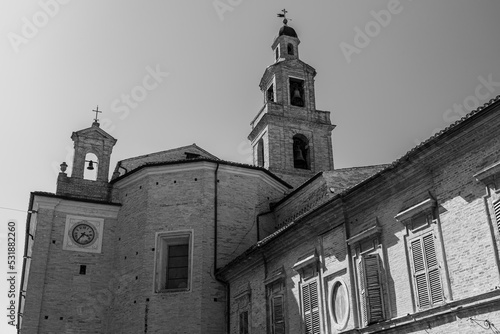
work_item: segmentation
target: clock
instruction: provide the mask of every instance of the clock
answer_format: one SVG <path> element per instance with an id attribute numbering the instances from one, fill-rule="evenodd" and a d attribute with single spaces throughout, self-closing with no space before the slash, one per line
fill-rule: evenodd
<path id="1" fill-rule="evenodd" d="M 82 221 L 73 226 L 71 232 L 71 236 L 74 242 L 79 245 L 84 246 L 91 245 L 95 240 L 96 236 L 96 232 L 93 226 L 86 221 Z"/>
<path id="2" fill-rule="evenodd" d="M 62 248 L 63 250 L 92 253 L 101 253 L 104 233 L 104 219 L 95 217 L 86 216 L 67 215 L 66 220 L 64 236 Z"/>

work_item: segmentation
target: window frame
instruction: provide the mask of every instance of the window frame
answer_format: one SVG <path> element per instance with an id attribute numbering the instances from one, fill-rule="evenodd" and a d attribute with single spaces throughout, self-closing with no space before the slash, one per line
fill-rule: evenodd
<path id="1" fill-rule="evenodd" d="M 302 281 L 300 285 L 300 299 L 302 318 L 304 326 L 304 333 L 309 334 L 321 334 L 322 322 L 322 310 L 321 303 L 322 303 L 321 296 L 320 281 L 317 274 L 306 281 Z M 315 295 L 316 299 L 313 301 L 313 293 L 311 290 L 314 286 L 316 290 Z M 308 298 L 306 298 L 305 293 L 308 289 Z M 310 329 L 307 327 L 310 326 Z"/>
<path id="2" fill-rule="evenodd" d="M 446 300 L 443 282 L 443 276 L 440 262 L 438 256 L 436 237 L 432 229 L 425 229 L 427 230 L 421 231 L 408 240 L 409 258 L 412 277 L 411 277 L 414 296 L 415 306 L 419 311 L 429 309 L 444 304 Z M 423 268 L 418 270 L 415 260 L 415 256 L 414 243 L 420 241 L 420 254 L 422 264 L 418 266 Z M 425 280 L 427 300 L 427 304 L 423 306 L 421 303 L 422 298 L 422 281 L 416 277 L 424 276 Z M 432 239 L 433 254 L 428 253 L 429 243 L 428 245 L 429 236 L 431 241 Z M 433 297 L 433 291 L 436 291 L 436 284 L 439 284 L 439 288 L 440 296 L 434 295 Z M 431 277 L 436 270 L 438 274 L 437 278 Z M 434 298 L 441 298 L 438 301 L 434 302 Z M 428 265 L 431 261 L 436 263 L 433 265 Z"/>
<path id="3" fill-rule="evenodd" d="M 439 218 L 437 202 L 434 198 L 430 197 L 411 207 L 399 213 L 394 217 L 405 226 L 406 232 L 404 237 L 405 243 L 405 249 L 408 268 L 408 275 L 410 283 L 414 312 L 418 312 L 436 307 L 444 304 L 452 299 L 449 276 L 447 266 L 445 251 L 443 245 L 442 235 Z M 434 258 L 436 265 L 429 269 L 427 263 L 424 263 L 426 268 L 424 271 L 415 269 L 415 262 L 413 244 L 416 240 L 423 240 L 420 242 L 423 259 L 422 261 L 428 262 L 426 257 L 423 238 L 432 235 Z M 433 288 L 436 288 L 435 283 L 436 277 L 433 277 L 434 282 L 429 281 L 431 280 L 429 271 L 437 270 L 438 274 L 437 280 L 440 286 L 441 300 L 434 302 L 432 300 L 431 284 L 434 284 Z M 417 275 L 426 275 L 425 284 L 427 288 L 428 300 L 428 304 L 421 306 L 421 297 L 422 281 L 417 281 Z M 417 218 L 425 216 L 425 223 L 415 225 Z"/>
<path id="4" fill-rule="evenodd" d="M 283 334 L 287 332 L 286 311 L 286 291 L 285 284 L 284 271 L 283 273 L 275 276 L 265 282 L 266 286 L 267 324 L 268 329 L 268 333 L 273 334 Z M 279 298 L 282 300 L 282 310 L 281 308 L 282 316 L 282 321 L 276 321 L 275 316 L 275 299 Z M 278 325 L 282 327 L 277 331 L 277 327 Z M 278 285 L 279 289 L 273 289 Z"/>
<path id="5" fill-rule="evenodd" d="M 248 309 L 244 309 L 239 311 L 238 322 L 239 334 L 248 334 L 250 333 L 249 326 L 249 313 Z M 244 322 L 242 320 L 242 316 L 245 315 L 246 313 L 246 318 Z"/>
<path id="6" fill-rule="evenodd" d="M 316 249 L 313 249 L 299 258 L 297 262 L 294 264 L 293 269 L 300 274 L 300 289 L 299 293 L 300 305 L 304 333 L 311 334 L 319 334 L 322 332 L 323 322 L 323 301 L 324 296 L 323 295 L 318 265 L 319 265 L 319 258 Z M 315 285 L 316 287 L 315 295 L 316 299 L 315 302 L 316 306 L 313 307 L 311 287 Z M 308 298 L 305 294 L 305 289 L 309 289 Z M 315 319 L 317 319 L 317 326 L 315 323 Z M 310 326 L 310 330 L 308 329 L 308 325 Z M 307 309 L 306 306 L 310 306 Z"/>
<path id="7" fill-rule="evenodd" d="M 352 258 L 353 267 L 355 274 L 355 295 L 357 304 L 356 310 L 360 327 L 366 327 L 379 322 L 384 321 L 390 318 L 390 299 L 387 281 L 387 276 L 385 266 L 386 257 L 384 255 L 384 250 L 383 245 L 380 239 L 381 235 L 381 229 L 376 218 L 375 224 L 347 240 L 348 245 L 353 249 Z M 381 317 L 373 319 L 373 313 L 377 310 L 371 307 L 369 301 L 372 297 L 368 296 L 367 291 L 376 291 L 372 288 L 368 288 L 368 283 L 366 279 L 366 259 L 369 257 L 376 257 L 378 270 L 377 271 L 378 286 L 382 313 Z M 373 275 L 370 279 L 373 280 Z"/>
<path id="8" fill-rule="evenodd" d="M 346 328 L 348 322 L 350 317 L 350 292 L 348 287 L 345 281 L 341 277 L 336 277 L 331 284 L 328 294 L 328 301 L 329 315 L 332 323 L 336 330 L 340 331 Z M 337 316 L 335 310 L 335 302 L 334 300 L 336 288 L 337 286 L 341 287 L 345 290 L 346 296 L 345 313 L 345 317 L 340 322 Z"/>
<path id="9" fill-rule="evenodd" d="M 190 292 L 192 284 L 193 248 L 194 230 L 180 230 L 178 231 L 171 231 L 157 232 L 155 236 L 156 243 L 155 248 L 154 288 L 154 293 Z M 187 242 L 188 247 L 187 284 L 186 288 L 172 288 L 166 289 L 168 265 L 168 246 L 182 245 Z"/>

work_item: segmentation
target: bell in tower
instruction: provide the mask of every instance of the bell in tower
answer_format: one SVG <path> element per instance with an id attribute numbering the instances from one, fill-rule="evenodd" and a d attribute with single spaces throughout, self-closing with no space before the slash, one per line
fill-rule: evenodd
<path id="1" fill-rule="evenodd" d="M 307 159 L 309 154 L 308 150 L 308 146 L 306 142 L 298 136 L 293 137 L 293 158 L 294 168 L 303 169 L 309 169 Z"/>

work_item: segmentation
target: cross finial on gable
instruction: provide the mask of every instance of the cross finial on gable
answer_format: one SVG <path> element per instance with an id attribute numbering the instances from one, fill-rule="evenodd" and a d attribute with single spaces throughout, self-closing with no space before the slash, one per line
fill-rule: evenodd
<path id="1" fill-rule="evenodd" d="M 97 108 L 94 110 L 91 111 L 96 113 L 96 115 L 94 121 L 94 123 L 98 123 L 99 119 L 98 121 L 98 113 L 102 113 L 102 111 L 99 111 L 98 106 L 97 104 Z"/>

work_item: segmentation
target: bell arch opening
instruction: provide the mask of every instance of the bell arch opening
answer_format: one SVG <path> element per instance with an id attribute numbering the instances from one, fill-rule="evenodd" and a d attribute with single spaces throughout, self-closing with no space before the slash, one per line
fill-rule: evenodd
<path id="1" fill-rule="evenodd" d="M 98 157 L 93 153 L 88 153 L 85 155 L 84 170 L 84 179 L 88 180 L 95 181 L 97 180 L 98 168 L 99 164 Z"/>
<path id="2" fill-rule="evenodd" d="M 300 169 L 304 169 L 309 170 L 310 168 L 310 154 L 309 143 L 308 138 L 301 134 L 296 134 L 293 138 L 293 160 L 294 168 Z"/>

